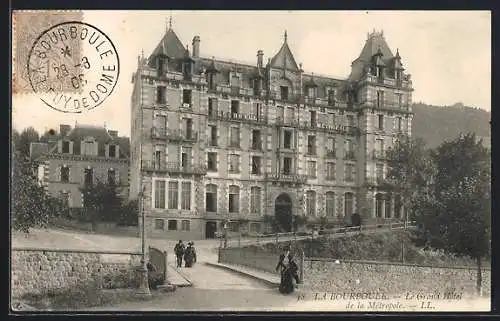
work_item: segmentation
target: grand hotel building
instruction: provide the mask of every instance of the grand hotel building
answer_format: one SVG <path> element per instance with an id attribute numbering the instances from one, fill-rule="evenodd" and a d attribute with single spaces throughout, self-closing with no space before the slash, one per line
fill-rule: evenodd
<path id="1" fill-rule="evenodd" d="M 252 232 L 262 231 L 264 215 L 275 215 L 284 231 L 292 229 L 292 215 L 306 215 L 311 222 L 324 216 L 331 221 L 343 221 L 356 211 L 369 220 L 400 218 L 403 210 L 400 197 L 388 192 L 384 186 L 384 176 L 387 170 L 384 151 L 393 143 L 398 134 L 411 134 L 411 105 L 412 83 L 402 64 L 398 49 L 395 53 L 387 45 L 383 32 L 369 33 L 360 54 L 352 63 L 352 72 L 346 80 L 306 72 L 296 61 L 287 42 L 286 31 L 280 50 L 265 61 L 263 50 L 257 50 L 255 64 L 244 64 L 203 56 L 200 36 L 194 36 L 191 48 L 185 47 L 172 28 L 168 27 L 160 42 L 149 57 L 139 56 L 137 69 L 132 78 L 134 86 L 131 105 L 131 139 L 130 198 L 141 197 L 146 215 L 145 225 L 148 235 L 185 239 L 212 238 L 226 220 L 244 222 L 245 228 Z"/>

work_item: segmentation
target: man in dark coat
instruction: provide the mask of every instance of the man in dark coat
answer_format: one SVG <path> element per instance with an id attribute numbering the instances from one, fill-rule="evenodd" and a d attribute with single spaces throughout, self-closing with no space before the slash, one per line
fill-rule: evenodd
<path id="1" fill-rule="evenodd" d="M 182 260 L 184 255 L 185 249 L 185 247 L 181 239 L 176 245 L 175 244 L 174 250 L 177 260 L 177 267 L 182 267 Z"/>

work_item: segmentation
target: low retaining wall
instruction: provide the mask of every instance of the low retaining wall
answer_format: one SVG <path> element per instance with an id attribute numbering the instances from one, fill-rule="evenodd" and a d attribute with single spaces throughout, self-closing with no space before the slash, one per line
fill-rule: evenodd
<path id="1" fill-rule="evenodd" d="M 86 283 L 97 282 L 102 288 L 126 288 L 136 284 L 135 267 L 140 264 L 140 254 L 125 252 L 108 252 L 38 249 L 11 249 L 11 284 L 13 297 L 18 297 L 27 294 L 41 294 L 62 291 L 70 287 L 81 286 Z"/>
<path id="2" fill-rule="evenodd" d="M 57 218 L 59 219 L 54 220 L 53 224 L 58 227 L 75 229 L 89 232 L 93 232 L 112 235 L 117 235 L 134 237 L 138 237 L 140 233 L 138 226 L 119 226 L 114 223 L 104 222 L 100 222 L 96 224 L 95 229 L 93 229 L 92 223 L 86 222 L 78 222 L 78 221 L 61 218 Z"/>
<path id="3" fill-rule="evenodd" d="M 438 267 L 364 261 L 343 261 L 306 259 L 304 267 L 305 278 L 304 289 L 316 292 L 330 292 L 334 291 L 351 292 L 380 292 L 389 294 L 411 292 L 415 293 L 419 291 L 426 293 L 442 292 L 453 287 L 457 293 L 475 293 L 477 270 L 469 267 Z M 482 272 L 483 294 L 490 294 L 491 270 L 484 268 Z"/>

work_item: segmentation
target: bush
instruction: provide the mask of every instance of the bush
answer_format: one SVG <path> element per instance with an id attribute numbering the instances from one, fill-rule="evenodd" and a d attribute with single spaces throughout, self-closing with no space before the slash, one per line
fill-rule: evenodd
<path id="1" fill-rule="evenodd" d="M 151 271 L 149 271 L 148 274 L 148 282 L 150 289 L 154 289 L 153 290 L 157 289 L 157 287 L 164 284 L 165 283 L 165 279 L 163 274 L 159 272 Z"/>

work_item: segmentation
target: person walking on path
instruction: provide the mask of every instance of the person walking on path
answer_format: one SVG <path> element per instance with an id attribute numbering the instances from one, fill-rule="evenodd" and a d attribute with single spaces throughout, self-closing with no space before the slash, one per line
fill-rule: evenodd
<path id="1" fill-rule="evenodd" d="M 283 253 L 280 255 L 278 263 L 276 267 L 276 271 L 280 271 L 281 279 L 279 289 L 280 293 L 287 294 L 292 293 L 295 287 L 294 284 L 294 279 L 296 283 L 300 283 L 298 275 L 298 266 L 295 260 L 293 255 L 290 251 L 290 247 L 286 245 L 283 249 Z"/>
<path id="2" fill-rule="evenodd" d="M 184 254 L 185 267 L 193 267 L 193 266 L 196 261 L 196 253 L 193 242 L 189 242 Z"/>
<path id="3" fill-rule="evenodd" d="M 175 245 L 174 250 L 177 260 L 177 266 L 178 268 L 182 267 L 182 260 L 184 255 L 185 249 L 185 247 L 181 239 L 179 242 Z"/>

